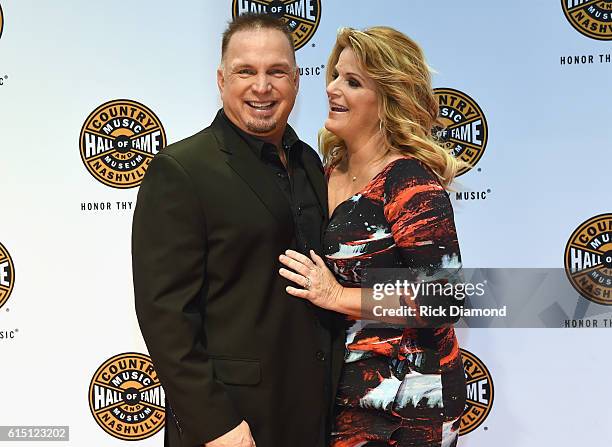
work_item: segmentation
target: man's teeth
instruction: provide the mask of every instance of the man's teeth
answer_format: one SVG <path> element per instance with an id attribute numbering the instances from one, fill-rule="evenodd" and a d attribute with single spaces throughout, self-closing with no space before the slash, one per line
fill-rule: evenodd
<path id="1" fill-rule="evenodd" d="M 248 101 L 247 104 L 252 107 L 261 110 L 265 110 L 269 109 L 274 105 L 274 101 L 264 102 L 258 102 Z"/>

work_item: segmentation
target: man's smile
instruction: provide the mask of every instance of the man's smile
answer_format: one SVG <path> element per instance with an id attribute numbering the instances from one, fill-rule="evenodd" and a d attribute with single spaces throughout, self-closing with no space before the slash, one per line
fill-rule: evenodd
<path id="1" fill-rule="evenodd" d="M 245 101 L 246 104 L 250 107 L 256 110 L 266 111 L 267 110 L 271 110 L 277 103 L 277 101 Z"/>

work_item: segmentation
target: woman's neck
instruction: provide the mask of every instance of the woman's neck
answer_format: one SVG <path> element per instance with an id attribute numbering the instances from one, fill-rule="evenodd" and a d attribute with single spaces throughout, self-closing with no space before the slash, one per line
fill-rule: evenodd
<path id="1" fill-rule="evenodd" d="M 353 176 L 358 172 L 362 172 L 366 171 L 369 164 L 373 164 L 383 158 L 388 151 L 385 148 L 382 136 L 379 132 L 377 132 L 366 138 L 355 137 L 349 141 L 345 140 L 347 150 L 346 157 L 346 168 Z"/>

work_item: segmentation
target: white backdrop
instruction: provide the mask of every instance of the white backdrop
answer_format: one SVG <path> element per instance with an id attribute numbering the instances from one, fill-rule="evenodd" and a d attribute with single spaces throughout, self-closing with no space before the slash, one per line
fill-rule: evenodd
<path id="1" fill-rule="evenodd" d="M 0 44 L 0 243 L 10 252 L 16 280 L 10 298 L 0 309 L 0 385 L 0 425 L 69 425 L 71 446 L 122 446 L 127 442 L 105 433 L 90 413 L 88 393 L 93 374 L 108 359 L 124 352 L 146 353 L 134 312 L 130 257 L 130 225 L 137 188 L 117 189 L 98 181 L 84 168 L 79 149 L 80 129 L 94 109 L 111 100 L 126 99 L 145 105 L 158 117 L 171 144 L 208 126 L 220 104 L 215 82 L 221 34 L 232 13 L 232 0 L 184 0 L 174 3 L 146 0 L 91 2 L 72 0 L 0 0 L 3 16 Z M 608 163 L 612 154 L 610 127 L 612 82 L 611 41 L 587 37 L 571 25 L 559 0 L 517 0 L 512 2 L 423 0 L 321 0 L 320 18 L 316 32 L 297 53 L 298 62 L 304 69 L 298 101 L 290 120 L 302 138 L 316 148 L 316 136 L 327 112 L 323 69 L 338 27 L 388 25 L 403 31 L 421 44 L 434 70 L 434 87 L 459 90 L 477 102 L 487 119 L 488 141 L 482 160 L 455 183 L 456 190 L 479 193 L 476 200 L 453 200 L 464 264 L 470 267 L 563 267 L 565 244 L 578 225 L 596 215 L 612 212 Z M 495 387 L 495 400 L 486 421 L 460 439 L 460 446 L 610 445 L 611 437 L 604 426 L 611 418 L 607 377 L 611 366 L 605 330 L 468 329 L 458 331 L 461 346 L 479 358 L 490 371 Z M 162 432 L 137 443 L 144 446 L 162 446 Z M 567 64 L 570 56 L 593 56 L 593 63 Z M 568 1 L 564 4 L 586 7 L 610 1 Z M 99 202 L 111 202 L 111 209 L 87 210 Z M 30 445 L 9 441 L 3 445 Z"/>

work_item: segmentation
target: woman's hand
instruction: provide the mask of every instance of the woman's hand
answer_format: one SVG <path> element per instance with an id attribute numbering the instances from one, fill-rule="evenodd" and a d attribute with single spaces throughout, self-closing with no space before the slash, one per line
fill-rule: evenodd
<path id="1" fill-rule="evenodd" d="M 315 305 L 322 308 L 330 310 L 338 310 L 342 294 L 344 289 L 336 280 L 333 274 L 327 267 L 322 258 L 317 255 L 313 250 L 310 250 L 310 258 L 300 253 L 293 250 L 287 250 L 286 253 L 279 256 L 279 261 L 287 267 L 279 270 L 280 275 L 289 280 L 297 284 L 300 288 L 289 286 L 285 289 L 291 295 L 309 300 Z"/>

